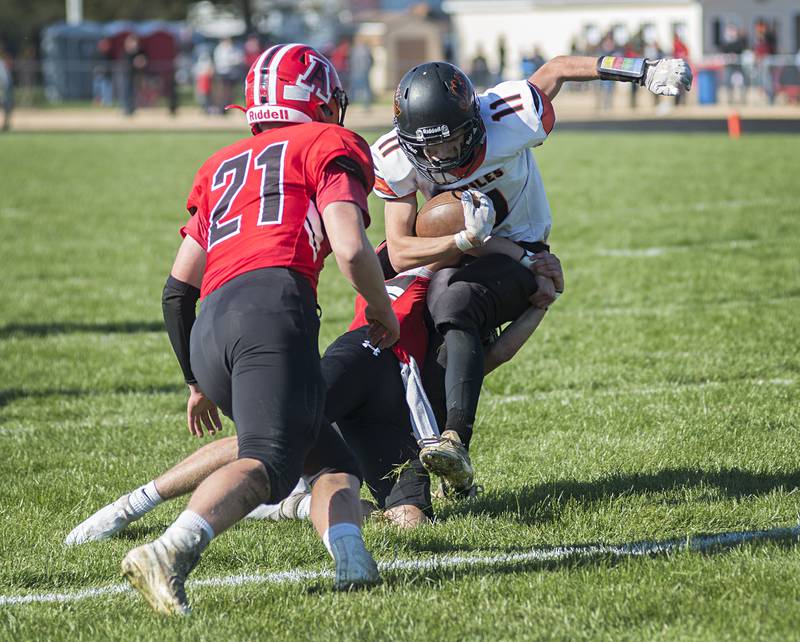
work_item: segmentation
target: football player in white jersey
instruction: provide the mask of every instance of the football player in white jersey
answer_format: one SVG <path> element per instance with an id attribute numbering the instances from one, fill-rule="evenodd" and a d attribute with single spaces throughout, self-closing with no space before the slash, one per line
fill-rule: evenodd
<path id="1" fill-rule="evenodd" d="M 431 315 L 445 343 L 437 361 L 445 368 L 446 417 L 441 441 L 423 447 L 421 458 L 428 469 L 443 476 L 452 489 L 464 493 L 473 487 L 473 473 L 467 452 L 484 373 L 482 343 L 494 328 L 519 316 L 529 304 L 530 296 L 542 308 L 553 302 L 563 286 L 528 270 L 539 251 L 546 250 L 552 217 L 540 174 L 531 149 L 545 142 L 556 121 L 552 101 L 565 81 L 612 80 L 639 83 L 655 94 L 672 95 L 691 87 L 692 73 L 683 59 L 648 60 L 639 58 L 558 56 L 541 67 L 526 80 L 503 82 L 477 96 L 467 75 L 450 63 L 432 62 L 413 67 L 401 80 L 394 98 L 394 128 L 371 146 L 376 176 L 375 192 L 384 199 L 388 257 L 392 269 L 400 271 L 437 261 L 442 265 L 457 265 L 438 270 L 428 294 Z M 465 231 L 437 238 L 419 238 L 414 235 L 418 191 L 427 199 L 445 190 L 475 188 L 489 197 L 478 207 L 464 199 Z"/>

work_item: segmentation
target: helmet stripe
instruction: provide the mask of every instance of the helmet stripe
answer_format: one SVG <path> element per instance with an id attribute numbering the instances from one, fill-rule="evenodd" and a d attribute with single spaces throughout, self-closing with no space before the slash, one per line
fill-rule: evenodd
<path id="1" fill-rule="evenodd" d="M 291 43 L 283 46 L 280 50 L 276 52 L 269 65 L 269 94 L 270 98 L 273 102 L 278 100 L 277 91 L 277 72 L 281 59 L 291 50 L 296 47 L 305 47 L 306 45 L 299 43 Z"/>
<path id="2" fill-rule="evenodd" d="M 256 106 L 260 104 L 259 95 L 259 91 L 261 83 L 260 80 L 264 66 L 269 64 L 269 61 L 279 47 L 277 44 L 264 51 L 260 56 L 253 68 L 254 71 L 252 104 Z"/>

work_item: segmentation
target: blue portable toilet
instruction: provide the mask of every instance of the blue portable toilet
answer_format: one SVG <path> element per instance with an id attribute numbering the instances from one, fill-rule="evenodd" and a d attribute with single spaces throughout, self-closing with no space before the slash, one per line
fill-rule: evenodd
<path id="1" fill-rule="evenodd" d="M 712 68 L 705 68 L 698 71 L 698 100 L 699 104 L 717 104 L 717 96 L 718 74 L 716 69 Z"/>
<path id="2" fill-rule="evenodd" d="M 45 96 L 51 101 L 78 99 L 92 99 L 93 70 L 98 40 L 101 36 L 101 26 L 95 23 L 85 22 L 77 25 L 58 23 L 45 28 L 42 32 L 42 55 Z"/>

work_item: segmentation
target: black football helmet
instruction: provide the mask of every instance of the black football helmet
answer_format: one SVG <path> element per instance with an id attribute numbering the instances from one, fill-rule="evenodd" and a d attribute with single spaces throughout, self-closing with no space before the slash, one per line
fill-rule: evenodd
<path id="1" fill-rule="evenodd" d="M 399 145 L 414 166 L 427 178 L 437 184 L 452 183 L 467 175 L 476 153 L 485 141 L 485 129 L 479 113 L 479 105 L 474 87 L 466 74 L 454 65 L 444 62 L 429 62 L 415 67 L 408 71 L 401 80 L 395 93 L 394 104 L 394 123 L 398 136 Z M 432 159 L 425 153 L 427 147 L 445 142 L 463 133 L 463 141 L 459 152 L 455 157 L 438 160 Z"/>

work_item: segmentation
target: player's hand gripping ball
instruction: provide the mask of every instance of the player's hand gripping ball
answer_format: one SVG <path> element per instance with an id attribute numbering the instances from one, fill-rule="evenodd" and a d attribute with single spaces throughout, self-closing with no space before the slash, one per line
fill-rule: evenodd
<path id="1" fill-rule="evenodd" d="M 415 229 L 416 235 L 420 237 L 439 237 L 451 235 L 459 235 L 468 248 L 482 245 L 489 237 L 495 220 L 495 212 L 492 202 L 487 196 L 476 190 L 454 190 L 439 194 L 426 202 L 417 214 Z"/>

